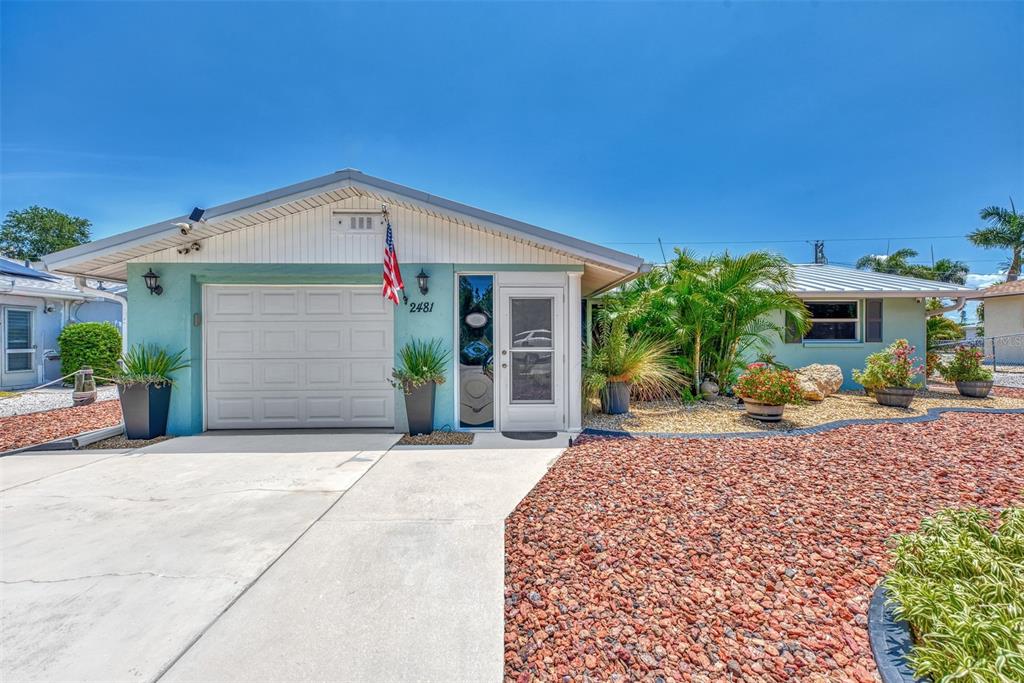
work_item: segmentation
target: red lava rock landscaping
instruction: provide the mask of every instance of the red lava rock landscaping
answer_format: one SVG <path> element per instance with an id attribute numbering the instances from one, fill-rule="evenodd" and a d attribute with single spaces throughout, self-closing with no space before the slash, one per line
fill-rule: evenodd
<path id="1" fill-rule="evenodd" d="M 915 528 L 920 519 L 942 507 L 971 505 L 994 509 L 1022 502 L 1024 483 L 1024 415 L 947 414 L 935 422 L 848 427 L 811 436 L 748 440 L 584 439 L 566 452 L 508 519 L 506 534 L 505 674 L 508 681 L 642 680 L 647 681 L 875 681 L 876 676 L 866 631 L 866 610 L 872 589 L 887 569 L 886 538 Z"/>
<path id="2" fill-rule="evenodd" d="M 120 403 L 115 400 L 98 402 L 87 406 L 67 408 L 36 413 L 0 418 L 0 452 L 38 444 L 60 438 L 72 436 L 89 431 L 117 425 L 122 421 Z"/>

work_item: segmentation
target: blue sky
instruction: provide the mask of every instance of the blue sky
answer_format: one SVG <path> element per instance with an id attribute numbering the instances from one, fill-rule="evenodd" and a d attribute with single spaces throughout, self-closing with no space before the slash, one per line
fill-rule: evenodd
<path id="1" fill-rule="evenodd" d="M 1024 3 L 376 4 L 2 3 L 2 211 L 37 203 L 91 218 L 96 238 L 346 167 L 350 167 L 660 261 L 657 238 L 704 252 L 772 248 L 797 261 L 810 260 L 809 239 L 823 238 L 831 261 L 849 264 L 861 255 L 906 246 L 968 261 L 976 273 L 993 273 L 1003 255 L 971 248 L 960 236 L 976 226 L 979 207 L 1024 200 Z"/>

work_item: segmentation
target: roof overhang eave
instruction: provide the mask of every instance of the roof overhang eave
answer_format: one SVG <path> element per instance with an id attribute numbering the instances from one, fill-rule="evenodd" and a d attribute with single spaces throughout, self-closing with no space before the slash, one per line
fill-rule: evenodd
<path id="1" fill-rule="evenodd" d="M 433 213 L 445 213 L 467 217 L 484 228 L 512 235 L 602 266 L 629 273 L 637 273 L 644 263 L 641 258 L 578 239 L 381 179 L 353 170 L 348 169 L 208 209 L 204 217 L 205 222 L 214 224 L 242 217 L 246 215 L 329 192 L 350 188 L 367 193 L 382 193 L 395 196 L 396 200 Z M 49 271 L 70 275 L 94 275 L 77 267 L 82 263 L 161 240 L 179 236 L 178 229 L 174 224 L 188 221 L 187 215 L 173 218 L 45 256 L 42 260 Z"/>
<path id="2" fill-rule="evenodd" d="M 971 298 L 966 295 L 971 290 L 942 290 L 920 291 L 865 290 L 851 291 L 790 291 L 796 296 L 802 299 L 883 298 Z"/>

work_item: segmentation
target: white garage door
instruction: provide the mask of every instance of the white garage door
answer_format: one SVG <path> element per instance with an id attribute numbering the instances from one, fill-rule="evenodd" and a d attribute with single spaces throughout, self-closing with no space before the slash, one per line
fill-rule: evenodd
<path id="1" fill-rule="evenodd" d="M 393 305 L 380 295 L 379 286 L 209 286 L 204 287 L 206 416 L 208 429 L 393 427 L 394 423 L 394 391 L 387 381 L 393 365 Z"/>

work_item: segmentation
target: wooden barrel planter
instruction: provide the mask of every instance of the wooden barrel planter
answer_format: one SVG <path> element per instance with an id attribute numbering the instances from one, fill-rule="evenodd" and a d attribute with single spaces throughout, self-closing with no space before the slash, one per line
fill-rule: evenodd
<path id="1" fill-rule="evenodd" d="M 986 398 L 989 394 L 993 386 L 993 381 L 956 381 L 955 383 L 959 394 L 966 397 L 981 398 Z"/>
<path id="2" fill-rule="evenodd" d="M 744 398 L 743 403 L 748 416 L 764 422 L 777 422 L 781 421 L 784 413 L 785 405 L 771 405 Z"/>
<path id="3" fill-rule="evenodd" d="M 916 389 L 899 387 L 874 388 L 874 395 L 876 400 L 880 405 L 903 408 L 908 408 L 912 402 L 916 394 Z"/>

